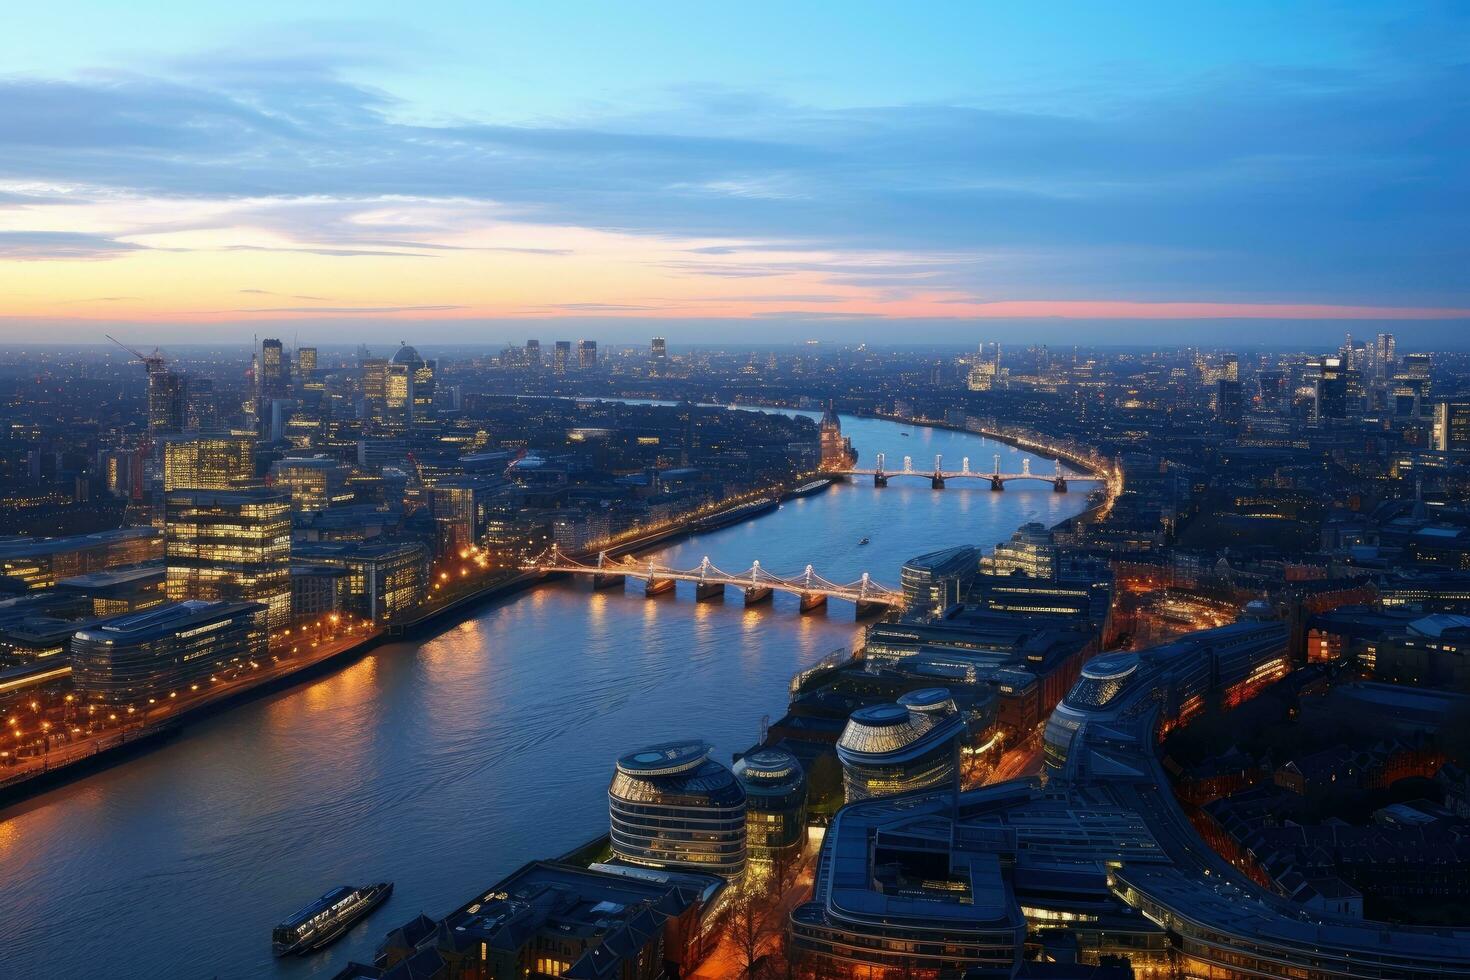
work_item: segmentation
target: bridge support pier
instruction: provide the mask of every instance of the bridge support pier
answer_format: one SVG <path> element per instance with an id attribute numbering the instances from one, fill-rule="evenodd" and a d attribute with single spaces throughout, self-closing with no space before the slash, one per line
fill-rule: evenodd
<path id="1" fill-rule="evenodd" d="M 992 477 L 990 484 L 990 490 L 993 492 L 1003 492 L 1005 488 L 1004 485 L 1004 481 L 998 477 Z"/>
<path id="2" fill-rule="evenodd" d="M 599 591 L 617 588 L 622 588 L 625 580 L 625 576 L 621 574 L 606 574 L 600 573 L 592 576 L 592 586 L 595 591 Z"/>
<path id="3" fill-rule="evenodd" d="M 884 615 L 889 611 L 889 607 L 885 603 L 858 601 L 855 605 L 855 616 L 858 620 Z"/>
<path id="4" fill-rule="evenodd" d="M 945 488 L 945 478 L 937 473 L 931 477 L 931 488 L 937 490 L 941 490 Z"/>
<path id="5" fill-rule="evenodd" d="M 702 602 L 713 601 L 723 601 L 725 588 L 723 583 L 713 582 L 695 582 L 695 593 L 696 601 Z"/>
<path id="6" fill-rule="evenodd" d="M 1064 478 L 1058 477 L 1053 482 L 1053 490 L 1057 493 L 1064 493 L 1068 492 L 1067 482 Z"/>
<path id="7" fill-rule="evenodd" d="M 744 603 L 747 607 L 764 603 L 772 602 L 774 592 L 772 588 L 767 586 L 747 586 L 744 590 Z"/>
<path id="8" fill-rule="evenodd" d="M 886 474 L 879 473 L 875 473 L 873 479 L 875 488 L 882 488 L 888 486 L 888 478 Z"/>
<path id="9" fill-rule="evenodd" d="M 801 593 L 800 598 L 800 613 L 805 614 L 812 613 L 819 610 L 825 610 L 828 602 L 828 596 L 824 593 Z"/>
<path id="10" fill-rule="evenodd" d="M 653 598 L 662 594 L 675 592 L 676 580 L 669 578 L 650 578 L 645 581 L 644 591 L 646 597 Z"/>

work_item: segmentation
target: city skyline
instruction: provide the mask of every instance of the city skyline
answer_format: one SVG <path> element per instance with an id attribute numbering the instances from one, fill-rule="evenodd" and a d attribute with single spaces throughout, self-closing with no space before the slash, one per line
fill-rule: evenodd
<path id="1" fill-rule="evenodd" d="M 918 19 L 870 4 L 829 12 L 775 8 L 673 22 L 674 8 L 556 13 L 459 5 L 408 20 L 385 4 L 356 4 L 354 21 L 302 19 L 292 6 L 270 3 L 227 14 L 160 2 L 118 10 L 100 3 L 12 12 L 0 109 L 0 341 L 92 342 L 112 324 L 159 341 L 310 332 L 322 344 L 414 336 L 446 342 L 558 331 L 616 341 L 662 332 L 675 344 L 715 343 L 732 324 L 756 342 L 800 335 L 869 342 L 897 329 L 926 342 L 1034 332 L 1060 343 L 1268 337 L 1285 325 L 1307 336 L 1390 328 L 1411 342 L 1449 346 L 1470 320 L 1464 277 L 1466 151 L 1455 38 L 1463 35 L 1464 13 L 1424 4 L 1280 9 L 1264 3 L 1185 15 L 1159 5 L 1097 12 L 1079 4 L 1049 15 L 946 6 Z"/>

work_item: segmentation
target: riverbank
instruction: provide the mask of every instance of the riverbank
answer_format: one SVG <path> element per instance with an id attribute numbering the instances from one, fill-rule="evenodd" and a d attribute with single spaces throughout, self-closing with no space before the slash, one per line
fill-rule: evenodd
<path id="1" fill-rule="evenodd" d="M 306 660 L 294 659 L 268 668 L 260 676 L 243 679 L 230 689 L 206 694 L 178 706 L 164 717 L 129 728 L 107 733 L 73 747 L 79 751 L 52 754 L 26 771 L 0 776 L 0 810 L 129 760 L 179 735 L 189 725 L 253 700 L 296 687 L 361 659 L 385 641 L 420 639 L 454 627 L 487 604 L 512 597 L 553 578 L 538 572 L 523 572 L 458 596 L 407 620 L 354 637 Z M 739 500 L 665 528 L 602 549 L 611 557 L 622 557 L 763 516 L 769 509 L 738 514 L 750 501 Z M 771 489 L 771 497 L 785 500 L 821 491 L 810 489 L 810 475 Z M 596 551 L 587 551 L 575 557 L 595 557 Z"/>

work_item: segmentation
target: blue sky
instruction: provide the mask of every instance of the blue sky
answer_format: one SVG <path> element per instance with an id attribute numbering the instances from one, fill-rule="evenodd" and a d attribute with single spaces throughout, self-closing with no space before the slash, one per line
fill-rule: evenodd
<path id="1" fill-rule="evenodd" d="M 1221 318 L 1293 323 L 1310 333 L 1339 320 L 1396 321 L 1439 337 L 1463 327 L 1469 302 L 1470 153 L 1469 7 L 1453 4 L 808 4 L 174 3 L 170 2 L 11 4 L 0 47 L 0 338 L 26 336 L 39 324 L 84 339 L 102 322 L 132 322 L 162 338 L 207 327 L 222 337 L 256 332 L 262 319 L 310 325 L 338 340 L 422 321 L 424 335 L 460 339 L 505 323 L 582 318 L 613 335 L 657 317 L 670 337 L 704 340 L 712 321 L 743 319 L 755 336 L 789 329 L 873 339 L 889 324 L 938 337 L 1029 319 L 1058 334 L 1218 329 Z"/>

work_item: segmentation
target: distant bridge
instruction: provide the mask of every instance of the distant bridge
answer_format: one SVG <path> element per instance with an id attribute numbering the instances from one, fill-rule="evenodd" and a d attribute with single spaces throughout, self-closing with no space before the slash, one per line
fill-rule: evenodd
<path id="1" fill-rule="evenodd" d="M 969 457 L 963 457 L 961 470 L 955 471 L 943 470 L 941 455 L 935 455 L 933 469 L 929 471 L 914 469 L 912 456 L 904 456 L 902 470 L 892 471 L 885 468 L 885 454 L 877 453 L 875 467 L 870 469 L 849 469 L 833 471 L 836 475 L 872 476 L 875 487 L 884 487 L 892 477 L 915 477 L 929 479 L 934 489 L 944 489 L 947 481 L 959 479 L 989 480 L 991 491 L 1003 491 L 1007 483 L 1019 481 L 1034 481 L 1050 483 L 1057 493 L 1068 492 L 1068 479 L 1091 482 L 1103 482 L 1098 478 L 1080 475 L 1069 475 L 1063 467 L 1060 459 L 1056 460 L 1054 474 L 1032 473 L 1030 456 L 1023 458 L 1021 473 L 1001 473 L 1000 453 L 994 456 L 994 469 L 990 472 L 972 471 Z"/>
<path id="2" fill-rule="evenodd" d="M 809 564 L 801 575 L 789 578 L 772 574 L 755 561 L 749 569 L 734 574 L 719 570 L 706 556 L 697 568 L 677 569 L 648 560 L 610 558 L 605 552 L 600 553 L 595 563 L 583 562 L 562 553 L 555 546 L 522 566 L 523 570 L 591 576 L 595 589 L 618 587 L 628 578 L 643 580 L 648 598 L 672 590 L 678 581 L 695 582 L 697 602 L 722 599 L 727 585 L 743 589 L 746 606 L 770 601 L 776 591 L 799 595 L 802 613 L 823 607 L 830 597 L 854 602 L 859 617 L 903 608 L 903 593 L 875 584 L 866 572 L 855 582 L 844 584 L 831 582 L 815 572 Z"/>

